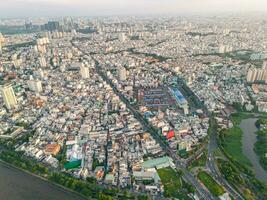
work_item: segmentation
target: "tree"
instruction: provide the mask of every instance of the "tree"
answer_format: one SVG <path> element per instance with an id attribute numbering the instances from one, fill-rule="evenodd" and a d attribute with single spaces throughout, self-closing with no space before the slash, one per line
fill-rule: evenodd
<path id="1" fill-rule="evenodd" d="M 98 197 L 96 198 L 99 200 L 112 200 L 114 199 L 110 196 L 106 195 L 102 193 L 99 193 Z"/>

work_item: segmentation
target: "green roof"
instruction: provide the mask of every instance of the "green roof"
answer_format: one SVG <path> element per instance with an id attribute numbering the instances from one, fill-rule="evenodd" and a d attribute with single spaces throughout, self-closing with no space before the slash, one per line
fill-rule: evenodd
<path id="1" fill-rule="evenodd" d="M 81 164 L 81 160 L 76 160 L 78 161 L 67 162 L 69 163 L 64 164 L 64 168 L 68 170 L 69 169 L 73 169 L 79 167 Z"/>
<path id="2" fill-rule="evenodd" d="M 179 152 L 180 155 L 182 156 L 186 156 L 188 154 L 186 150 L 187 149 L 181 149 Z"/>
<path id="3" fill-rule="evenodd" d="M 164 156 L 164 157 L 154 159 L 148 160 L 142 163 L 141 166 L 143 168 L 152 168 L 168 163 L 172 162 L 171 161 L 171 160 L 168 156 Z"/>

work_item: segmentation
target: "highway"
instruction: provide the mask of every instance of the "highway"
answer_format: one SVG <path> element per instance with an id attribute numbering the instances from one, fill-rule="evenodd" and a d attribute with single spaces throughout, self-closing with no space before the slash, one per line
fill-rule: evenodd
<path id="1" fill-rule="evenodd" d="M 217 148 L 218 150 L 216 130 L 212 122 L 211 125 L 211 131 L 212 129 L 210 136 L 208 150 L 208 155 L 207 166 L 214 179 L 221 184 L 234 199 L 240 200 L 244 200 L 244 198 L 227 182 L 222 176 L 216 164 L 216 161 L 214 157 L 214 152 Z M 211 120 L 216 120 L 212 118 L 211 118 Z"/>

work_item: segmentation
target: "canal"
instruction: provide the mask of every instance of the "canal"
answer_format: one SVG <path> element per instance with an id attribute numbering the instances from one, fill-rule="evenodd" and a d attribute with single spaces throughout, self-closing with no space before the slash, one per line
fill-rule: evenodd
<path id="1" fill-rule="evenodd" d="M 260 164 L 259 159 L 257 155 L 254 151 L 254 145 L 257 140 L 257 136 L 256 133 L 258 129 L 257 128 L 254 123 L 258 120 L 255 118 L 251 118 L 249 119 L 245 119 L 241 121 L 240 126 L 243 132 L 242 143 L 242 149 L 243 153 L 251 162 L 253 166 L 254 171 L 257 179 L 258 179 L 266 183 L 267 183 L 267 173 Z"/>
<path id="2" fill-rule="evenodd" d="M 56 186 L 56 185 L 52 184 L 37 177 L 31 175 L 22 171 L 6 165 L 0 162 L 0 199 L 3 200 L 85 200 L 80 196 L 68 191 Z"/>

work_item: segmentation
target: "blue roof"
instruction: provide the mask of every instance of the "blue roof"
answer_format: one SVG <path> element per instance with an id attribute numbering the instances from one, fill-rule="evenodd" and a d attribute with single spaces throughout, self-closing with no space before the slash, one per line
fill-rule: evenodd
<path id="1" fill-rule="evenodd" d="M 182 93 L 176 88 L 172 88 L 170 89 L 173 95 L 178 102 L 179 104 L 183 104 L 187 103 L 187 102 Z"/>

